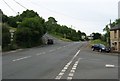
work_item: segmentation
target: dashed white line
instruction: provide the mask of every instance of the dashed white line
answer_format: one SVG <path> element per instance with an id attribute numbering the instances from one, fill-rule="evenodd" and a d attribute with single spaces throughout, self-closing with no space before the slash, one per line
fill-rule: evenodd
<path id="1" fill-rule="evenodd" d="M 13 60 L 11 61 L 17 61 L 22 60 L 28 58 L 32 57 L 31 56 L 27 56 L 25 57 L 24 57 Z"/>
<path id="2" fill-rule="evenodd" d="M 43 53 L 37 53 L 36 55 L 38 56 L 42 54 Z"/>
<path id="3" fill-rule="evenodd" d="M 68 80 L 71 80 L 73 78 L 71 77 L 67 77 Z"/>
<path id="4" fill-rule="evenodd" d="M 75 63 L 72 68 L 72 69 L 68 75 L 67 79 L 70 80 L 73 78 L 75 71 L 79 62 L 79 60 L 82 58 L 79 58 Z"/>
<path id="5" fill-rule="evenodd" d="M 65 66 L 58 75 L 58 77 L 57 75 L 55 79 L 61 79 L 61 78 L 64 74 L 72 62 L 79 53 L 80 51 L 79 49 L 78 51 L 73 57 Z M 74 69 L 76 69 L 75 67 Z M 76 63 L 75 62 L 75 64 L 76 64 Z M 72 70 L 73 70 L 73 69 L 72 68 Z M 75 71 L 74 70 L 74 72 L 75 72 Z M 70 78 L 70 77 L 69 76 L 69 78 Z"/>
<path id="6" fill-rule="evenodd" d="M 55 51 L 54 48 L 53 50 L 49 50 L 49 52 L 51 52 Z"/>
<path id="7" fill-rule="evenodd" d="M 61 49 L 63 47 L 60 47 L 56 49 Z"/>

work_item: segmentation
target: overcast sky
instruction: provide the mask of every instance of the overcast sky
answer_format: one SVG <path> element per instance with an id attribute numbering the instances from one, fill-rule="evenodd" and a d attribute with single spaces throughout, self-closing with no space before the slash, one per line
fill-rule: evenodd
<path id="1" fill-rule="evenodd" d="M 53 17 L 57 20 L 59 24 L 64 25 L 66 25 L 75 29 L 78 30 L 85 32 L 88 35 L 92 33 L 93 32 L 98 32 L 103 33 L 103 29 L 105 26 L 105 25 L 109 23 L 110 19 L 113 21 L 118 18 L 118 3 L 120 0 L 15 0 L 18 2 L 28 9 L 31 9 L 39 13 L 39 15 L 45 19 L 47 22 L 48 17 L 52 16 Z M 22 12 L 27 9 L 22 7 L 16 3 L 12 0 L 0 0 L 0 7 L 4 13 L 5 14 L 9 16 L 15 16 L 17 12 L 23 13 Z M 11 8 L 16 12 L 14 12 L 3 2 L 5 1 L 11 6 Z"/>

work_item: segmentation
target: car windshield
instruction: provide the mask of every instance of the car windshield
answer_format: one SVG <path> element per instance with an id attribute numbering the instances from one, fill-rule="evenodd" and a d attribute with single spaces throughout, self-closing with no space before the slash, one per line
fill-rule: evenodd
<path id="1" fill-rule="evenodd" d="M 105 45 L 101 44 L 100 45 L 100 46 L 105 48 Z"/>

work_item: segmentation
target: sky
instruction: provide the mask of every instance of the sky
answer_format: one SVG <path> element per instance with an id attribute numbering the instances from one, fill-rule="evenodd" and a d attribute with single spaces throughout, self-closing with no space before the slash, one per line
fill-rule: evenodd
<path id="1" fill-rule="evenodd" d="M 18 12 L 21 13 L 26 10 L 25 8 L 32 10 L 34 10 L 36 12 L 47 21 L 48 17 L 54 17 L 58 22 L 56 23 L 63 25 L 65 25 L 74 29 L 79 30 L 82 32 L 84 32 L 88 35 L 89 35 L 94 32 L 98 32 L 104 34 L 103 29 L 108 23 L 109 25 L 110 20 L 115 21 L 118 17 L 118 3 L 120 0 L 14 0 L 0 0 L 0 9 L 2 9 L 3 13 L 9 16 L 15 16 Z M 5 3 L 6 1 L 7 3 L 13 10 L 10 9 Z M 23 7 L 21 6 L 15 2 L 16 1 L 22 5 L 25 7 Z"/>

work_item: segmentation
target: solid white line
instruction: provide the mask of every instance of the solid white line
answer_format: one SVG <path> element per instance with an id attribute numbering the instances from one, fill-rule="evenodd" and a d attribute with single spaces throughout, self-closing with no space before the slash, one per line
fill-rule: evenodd
<path id="1" fill-rule="evenodd" d="M 80 50 L 74 55 L 74 57 L 70 60 L 73 61 L 75 57 L 79 54 Z"/>

